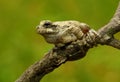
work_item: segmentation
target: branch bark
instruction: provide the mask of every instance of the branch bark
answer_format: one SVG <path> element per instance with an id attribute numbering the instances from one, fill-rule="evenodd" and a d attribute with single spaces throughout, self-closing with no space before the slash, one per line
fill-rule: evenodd
<path id="1" fill-rule="evenodd" d="M 18 80 L 15 81 L 18 82 L 39 82 L 42 78 L 43 76 L 50 72 L 51 72 L 62 64 L 66 62 L 67 61 L 72 61 L 73 59 L 76 60 L 81 58 L 85 56 L 86 53 L 89 48 L 87 47 L 81 47 L 77 45 L 73 45 L 73 47 L 71 48 L 67 48 L 70 46 L 68 45 L 64 46 L 66 47 L 58 48 L 56 47 L 51 50 L 51 51 L 44 55 L 46 56 L 42 57 L 44 58 L 42 59 L 31 66 L 24 72 Z M 86 50 L 86 52 L 82 51 L 79 50 L 83 50 L 82 49 Z M 74 53 L 74 57 L 73 55 Z"/>
<path id="2" fill-rule="evenodd" d="M 85 56 L 90 47 L 84 46 L 79 46 L 78 44 L 74 44 L 73 46 L 73 43 L 71 48 L 69 48 L 71 44 L 68 44 L 66 45 L 65 46 L 61 48 L 55 47 L 52 49 L 51 50 L 51 51 L 46 54 L 45 55 L 43 58 L 31 66 L 15 81 L 18 82 L 39 82 L 43 77 L 45 75 L 51 72 L 62 64 L 66 62 L 67 61 L 71 61 L 79 59 Z M 115 33 L 120 32 L 120 2 L 119 5 L 113 17 L 108 24 L 102 27 L 98 30 L 98 33 L 100 37 L 97 40 L 96 38 L 96 43 L 99 44 L 112 46 L 118 49 L 120 49 L 120 41 L 114 38 L 114 34 L 117 34 Z M 91 44 L 93 44 L 92 42 Z"/>
<path id="3" fill-rule="evenodd" d="M 114 34 L 117 34 L 115 33 L 120 32 L 120 1 L 117 9 L 113 17 L 114 18 L 111 18 L 110 22 L 104 26 L 99 29 L 98 32 L 101 37 L 100 41 L 99 39 L 100 44 L 103 44 L 112 46 L 116 48 L 120 49 L 120 41 L 114 38 Z"/>
<path id="4" fill-rule="evenodd" d="M 99 29 L 98 33 L 102 36 L 106 35 L 106 34 L 110 36 L 111 36 L 116 33 L 120 31 L 120 1 L 117 9 L 113 17 L 114 18 L 111 18 L 110 22 L 106 25 Z"/>
<path id="5" fill-rule="evenodd" d="M 46 74 L 52 71 L 66 61 L 66 57 L 59 55 L 56 54 L 56 52 L 51 50 L 51 51 L 47 53 L 43 59 L 37 62 L 28 68 L 28 70 L 26 70 L 23 74 L 16 82 L 39 82 L 40 79 Z"/>

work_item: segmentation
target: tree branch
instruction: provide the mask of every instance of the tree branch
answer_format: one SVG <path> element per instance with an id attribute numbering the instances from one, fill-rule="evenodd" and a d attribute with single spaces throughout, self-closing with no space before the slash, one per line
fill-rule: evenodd
<path id="1" fill-rule="evenodd" d="M 60 55 L 62 54 L 57 55 L 55 50 L 54 53 L 52 50 L 46 54 L 43 59 L 37 62 L 28 68 L 23 74 L 16 82 L 39 82 L 40 79 L 46 74 L 52 71 L 66 61 L 66 57 L 62 56 Z"/>
<path id="2" fill-rule="evenodd" d="M 120 41 L 116 39 L 112 38 L 111 38 L 109 42 L 107 43 L 106 44 L 114 47 L 118 49 L 120 49 Z"/>
<path id="3" fill-rule="evenodd" d="M 62 64 L 66 62 L 67 61 L 71 61 L 79 59 L 84 57 L 89 49 L 90 48 L 91 48 L 96 44 L 100 44 L 109 45 L 114 47 L 120 49 L 120 41 L 115 39 L 114 36 L 114 34 L 120 31 L 120 2 L 119 5 L 116 11 L 116 12 L 113 17 L 108 24 L 99 29 L 98 32 L 99 38 L 97 35 L 97 39 L 95 39 L 94 43 L 88 43 L 93 46 L 89 47 L 91 46 L 81 45 L 78 43 L 79 41 L 73 44 L 73 43 L 66 44 L 65 46 L 61 47 L 55 47 L 49 52 L 40 60 L 28 68 L 16 81 L 17 82 L 39 82 L 43 77 L 45 75 L 51 72 Z M 89 38 L 88 36 L 87 38 Z M 96 38 L 95 36 L 94 38 Z"/>
<path id="4" fill-rule="evenodd" d="M 98 33 L 102 36 L 106 35 L 106 34 L 110 36 L 114 36 L 112 35 L 120 31 L 120 1 L 117 9 L 113 17 L 108 24 L 104 26 L 98 30 Z"/>
<path id="5" fill-rule="evenodd" d="M 112 46 L 116 48 L 120 49 L 120 41 L 114 38 L 114 34 L 117 34 L 115 33 L 120 32 L 120 1 L 117 9 L 113 17 L 108 24 L 99 29 L 98 32 L 101 37 L 101 39 L 99 41 L 100 44 L 103 44 Z"/>
<path id="6" fill-rule="evenodd" d="M 64 46 L 66 47 L 58 48 L 56 47 L 54 48 L 43 57 L 43 59 L 42 59 L 31 66 L 24 72 L 18 80 L 15 81 L 18 82 L 39 82 L 42 78 L 42 77 L 48 73 L 53 71 L 55 68 L 59 67 L 59 66 L 67 61 L 72 61 L 74 58 L 76 61 L 76 58 L 79 59 L 85 56 L 86 53 L 88 49 L 88 47 L 81 47 L 77 45 L 72 45 L 74 46 L 70 49 L 69 50 L 69 45 Z M 81 48 L 85 50 L 86 50 L 86 52 L 82 51 L 81 50 L 80 52 Z M 74 57 L 70 56 L 74 53 L 75 56 Z"/>

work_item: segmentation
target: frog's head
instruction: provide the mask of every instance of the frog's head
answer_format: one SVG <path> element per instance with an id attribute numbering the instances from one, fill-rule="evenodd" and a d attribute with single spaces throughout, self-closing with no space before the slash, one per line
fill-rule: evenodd
<path id="1" fill-rule="evenodd" d="M 80 23 L 76 21 L 64 21 L 52 22 L 48 20 L 43 20 L 45 21 L 41 21 L 39 25 L 37 27 L 37 32 L 42 35 L 51 35 L 60 34 L 67 31 L 71 25 L 71 27 L 72 27 L 77 25 L 77 27 Z"/>
<path id="2" fill-rule="evenodd" d="M 59 36 L 62 36 L 58 34 L 60 34 L 61 29 L 60 31 L 61 27 L 62 26 L 58 26 L 60 25 L 55 23 L 56 22 L 52 22 L 48 20 L 43 20 L 45 21 L 41 21 L 39 25 L 37 26 L 37 30 L 38 34 L 42 35 L 48 43 L 50 43 L 55 44 L 60 42 L 58 39 Z"/>
<path id="3" fill-rule="evenodd" d="M 51 21 L 47 20 L 43 20 L 45 21 L 41 21 L 39 25 L 37 27 L 37 32 L 42 35 L 46 35 L 55 34 L 59 31 L 56 29 L 57 25 L 54 25 Z"/>

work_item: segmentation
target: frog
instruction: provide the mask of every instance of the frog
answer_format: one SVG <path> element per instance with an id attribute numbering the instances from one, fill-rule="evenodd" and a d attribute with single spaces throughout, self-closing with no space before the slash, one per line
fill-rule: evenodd
<path id="1" fill-rule="evenodd" d="M 95 38 L 95 37 L 97 34 L 97 32 L 92 29 L 90 29 L 90 26 L 88 24 L 81 22 L 73 20 L 63 21 L 59 21 L 53 22 L 49 20 L 45 20 L 41 21 L 39 25 L 36 27 L 37 31 L 37 33 L 43 36 L 48 43 L 53 44 L 56 46 L 60 47 L 65 45 L 66 44 L 73 42 L 73 43 L 78 42 L 82 42 L 82 45 L 87 43 L 88 42 L 92 41 L 93 42 Z"/>

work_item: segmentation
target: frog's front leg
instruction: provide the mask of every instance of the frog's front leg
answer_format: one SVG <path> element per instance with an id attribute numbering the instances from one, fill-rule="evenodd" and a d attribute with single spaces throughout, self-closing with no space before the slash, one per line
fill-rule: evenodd
<path id="1" fill-rule="evenodd" d="M 69 29 L 68 27 L 67 29 L 66 29 L 59 34 L 61 37 L 59 37 L 62 43 L 69 43 L 74 41 L 78 39 L 77 38 Z"/>
<path id="2" fill-rule="evenodd" d="M 75 36 L 76 36 L 77 39 L 81 39 L 83 36 L 84 35 L 81 29 L 81 27 L 80 29 L 78 25 L 78 27 L 74 26 L 72 26 L 69 28 L 69 32 L 70 32 Z"/>

